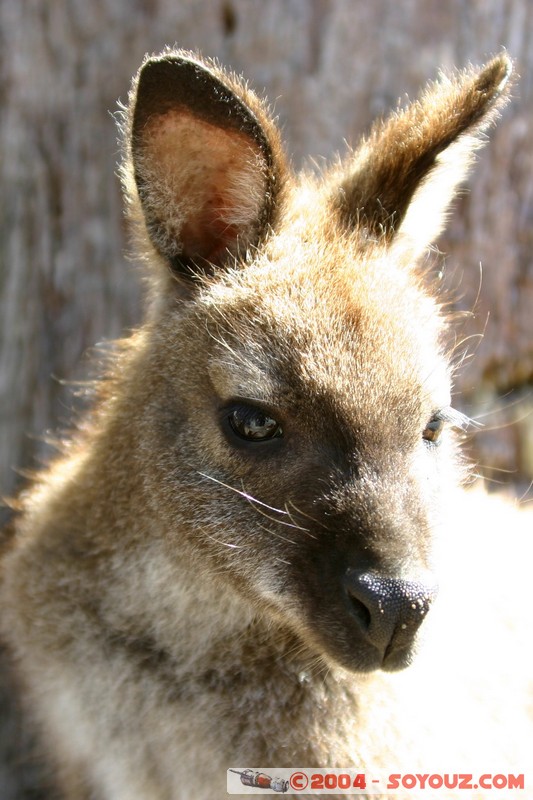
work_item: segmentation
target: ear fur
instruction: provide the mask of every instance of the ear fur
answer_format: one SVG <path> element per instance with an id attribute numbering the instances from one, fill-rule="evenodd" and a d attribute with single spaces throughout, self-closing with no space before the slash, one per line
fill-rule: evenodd
<path id="1" fill-rule="evenodd" d="M 478 71 L 470 70 L 430 86 L 417 102 L 374 126 L 368 138 L 364 139 L 341 176 L 337 175 L 332 200 L 343 225 L 351 229 L 357 229 L 364 237 L 389 243 L 398 238 L 408 244 L 411 254 L 415 257 L 434 241 L 444 225 L 446 211 L 459 183 L 465 178 L 474 152 L 482 143 L 482 133 L 494 119 L 508 93 L 512 62 L 502 53 Z"/>
<path id="2" fill-rule="evenodd" d="M 130 97 L 129 123 L 127 127 L 128 155 L 122 174 L 131 206 L 137 206 L 151 245 L 177 275 L 190 279 L 199 273 L 211 272 L 260 242 L 275 223 L 285 167 L 277 130 L 259 99 L 235 77 L 225 73 L 214 64 L 183 51 L 168 51 L 159 56 L 146 59 L 135 80 Z"/>

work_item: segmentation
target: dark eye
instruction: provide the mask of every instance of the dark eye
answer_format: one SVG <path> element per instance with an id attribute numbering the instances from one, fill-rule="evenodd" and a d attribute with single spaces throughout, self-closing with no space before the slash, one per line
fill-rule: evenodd
<path id="1" fill-rule="evenodd" d="M 233 408 L 227 416 L 228 423 L 233 432 L 241 439 L 252 442 L 257 442 L 270 440 L 283 436 L 282 427 L 276 420 L 260 409 L 252 406 L 240 405 Z"/>
<path id="2" fill-rule="evenodd" d="M 445 420 L 437 414 L 435 414 L 426 426 L 422 434 L 423 439 L 434 444 L 438 444 L 439 439 L 445 425 Z"/>
<path id="3" fill-rule="evenodd" d="M 469 426 L 476 423 L 464 414 L 449 406 L 441 409 L 434 413 L 424 430 L 422 435 L 423 439 L 438 446 L 441 434 L 446 425 L 450 426 L 458 431 L 466 432 Z"/>

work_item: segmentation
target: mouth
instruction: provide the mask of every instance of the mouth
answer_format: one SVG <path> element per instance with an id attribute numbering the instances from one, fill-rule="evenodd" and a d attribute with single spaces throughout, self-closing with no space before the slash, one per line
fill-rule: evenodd
<path id="1" fill-rule="evenodd" d="M 337 629 L 335 637 L 318 633 L 315 627 L 313 637 L 324 654 L 327 660 L 331 660 L 344 669 L 356 673 L 368 673 L 380 670 L 387 672 L 393 672 L 403 670 L 411 665 L 416 655 L 416 643 L 414 638 L 410 645 L 396 646 L 392 643 L 384 650 L 379 648 L 358 636 L 356 632 L 340 637 Z"/>
<path id="2" fill-rule="evenodd" d="M 393 649 L 386 651 L 382 662 L 381 669 L 386 672 L 393 672 L 402 670 L 410 666 L 416 656 L 416 642 L 414 642 L 412 646 Z"/>
<path id="3" fill-rule="evenodd" d="M 349 671 L 363 673 L 381 670 L 387 672 L 399 671 L 410 666 L 416 655 L 419 629 L 427 614 L 436 592 L 435 585 L 424 585 L 399 579 L 378 579 L 367 573 L 357 576 L 356 586 L 351 575 L 336 597 L 314 601 L 305 613 L 305 627 L 316 648 L 327 658 Z M 365 593 L 368 585 L 372 585 L 372 602 Z M 395 587 L 392 594 L 391 584 Z"/>
<path id="4" fill-rule="evenodd" d="M 434 574 L 422 570 L 411 573 L 409 577 L 397 577 L 372 569 L 346 568 L 331 575 L 326 565 L 319 580 L 312 572 L 304 573 L 308 581 L 296 587 L 290 583 L 269 596 L 276 614 L 290 627 L 295 635 L 326 663 L 337 666 L 354 673 L 368 673 L 376 671 L 395 672 L 409 667 L 417 655 L 419 629 L 425 619 L 438 590 Z"/>

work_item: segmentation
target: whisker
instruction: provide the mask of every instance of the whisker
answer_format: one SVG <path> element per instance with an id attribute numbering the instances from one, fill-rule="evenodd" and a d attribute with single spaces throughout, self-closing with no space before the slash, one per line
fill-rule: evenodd
<path id="1" fill-rule="evenodd" d="M 297 507 L 292 500 L 288 500 L 289 504 L 292 506 L 296 513 L 308 519 L 313 523 L 318 525 L 324 529 L 329 532 L 329 527 L 317 519 L 308 514 Z M 317 537 L 312 537 L 315 538 Z"/>
<path id="2" fill-rule="evenodd" d="M 472 314 L 474 314 L 478 305 L 480 299 L 483 282 L 483 266 L 481 262 L 479 262 L 479 275 L 478 288 L 476 296 L 472 304 L 471 310 Z"/>
<path id="3" fill-rule="evenodd" d="M 533 487 L 533 479 L 529 484 L 528 486 L 518 500 L 518 504 L 522 504 L 522 505 L 528 502 L 533 502 L 533 497 L 528 500 L 524 500 L 529 492 Z"/>
<path id="4" fill-rule="evenodd" d="M 243 489 L 239 489 L 204 472 L 198 471 L 200 476 L 217 484 L 233 492 L 248 502 L 254 509 L 258 513 L 270 522 L 300 531 L 306 534 L 311 538 L 316 540 L 317 538 L 309 529 L 299 524 L 294 515 L 289 508 L 289 504 L 293 508 L 295 513 L 300 516 L 307 518 L 313 523 L 329 531 L 328 527 L 320 521 L 307 513 L 302 511 L 290 500 L 285 505 L 285 510 L 279 509 L 259 500 L 245 491 L 244 486 Z M 281 540 L 296 546 L 297 542 L 285 537 L 268 527 L 260 525 L 259 527 L 267 532 L 272 536 L 275 536 Z M 278 519 L 263 511 L 264 509 L 289 518 L 290 522 L 285 520 Z"/>
<path id="5" fill-rule="evenodd" d="M 234 492 L 250 503 L 256 512 L 277 525 L 281 525 L 308 533 L 311 537 L 313 535 L 305 528 L 295 523 L 288 510 L 284 511 L 271 506 L 259 500 L 248 493 L 244 489 L 240 490 L 213 477 L 205 473 L 199 472 L 201 476 L 207 478 L 220 485 Z M 291 522 L 277 519 L 264 512 L 261 508 L 265 508 L 281 515 L 288 516 Z M 285 538 L 285 541 L 290 542 L 291 540 Z M 291 543 L 296 544 L 296 542 Z"/>
<path id="6" fill-rule="evenodd" d="M 205 473 L 198 471 L 199 475 L 216 483 L 232 491 L 252 503 L 263 507 L 269 510 L 282 515 L 287 516 L 287 512 L 269 505 L 255 498 L 244 491 L 236 488 Z"/>
<path id="7" fill-rule="evenodd" d="M 454 343 L 451 355 L 455 354 L 458 349 L 469 342 L 473 340 L 480 340 L 484 337 L 484 333 L 476 333 L 468 335 L 462 338 L 458 341 Z M 466 348 L 464 352 L 467 353 L 470 351 Z"/>
<path id="8" fill-rule="evenodd" d="M 302 530 L 306 530 L 295 524 L 281 520 L 276 519 L 267 514 L 254 504 L 262 505 L 266 505 L 259 501 L 243 492 L 242 495 L 253 507 L 255 511 L 267 519 L 274 523 L 278 525 L 283 525 L 295 529 Z M 281 513 L 286 513 L 284 512 L 278 512 Z"/>
<path id="9" fill-rule="evenodd" d="M 278 533 L 263 525 L 259 524 L 258 527 L 266 532 L 270 535 L 274 536 L 279 539 L 285 542 L 293 545 L 297 545 L 297 543 L 285 537 Z"/>
<path id="10" fill-rule="evenodd" d="M 477 478 L 489 483 L 500 486 L 505 486 L 508 484 L 504 481 L 489 477 L 478 472 L 472 472 L 472 478 Z"/>
<path id="11" fill-rule="evenodd" d="M 515 426 L 518 423 L 522 422 L 528 418 L 532 414 L 532 410 L 527 410 L 522 416 L 514 418 L 506 422 L 501 423 L 493 425 L 489 427 L 483 425 L 483 432 L 489 432 L 496 431 Z M 502 408 L 488 413 L 480 416 L 486 417 L 491 414 L 495 414 L 507 410 Z M 511 407 L 512 403 L 508 406 Z"/>
<path id="12" fill-rule="evenodd" d="M 516 469 L 509 469 L 493 466 L 494 465 L 476 463 L 476 468 L 489 470 L 492 472 L 497 472 L 505 474 L 516 474 L 518 470 Z"/>
<path id="13" fill-rule="evenodd" d="M 494 406 L 487 411 L 483 413 L 476 414 L 476 419 L 485 419 L 483 418 L 494 416 L 500 413 L 504 413 L 514 408 L 519 407 L 527 400 L 530 395 L 529 391 L 525 396 L 519 397 L 504 404 L 504 403 L 498 406 Z M 503 401 L 507 398 L 512 396 L 514 390 L 510 390 L 494 399 L 494 404 L 498 401 Z M 524 416 L 517 420 L 518 421 L 525 419 L 532 413 L 531 410 L 527 410 Z"/>
<path id="14" fill-rule="evenodd" d="M 216 537 L 209 533 L 203 528 L 201 528 L 202 533 L 209 538 L 218 544 L 231 549 L 243 549 L 246 545 L 239 545 L 231 543 L 225 542 L 216 538 Z"/>
<path id="15" fill-rule="evenodd" d="M 297 523 L 293 515 L 288 508 L 287 503 L 285 505 L 285 509 L 294 527 L 303 532 L 307 533 L 311 538 L 316 539 L 317 537 L 312 534 L 309 529 L 302 526 Z M 292 501 L 289 501 L 293 507 L 297 510 Z M 297 513 L 301 513 L 298 510 Z"/>
<path id="16" fill-rule="evenodd" d="M 453 363 L 452 368 L 453 373 L 460 371 L 465 363 L 465 362 L 469 361 L 473 359 L 475 354 L 465 349 L 458 359 Z"/>

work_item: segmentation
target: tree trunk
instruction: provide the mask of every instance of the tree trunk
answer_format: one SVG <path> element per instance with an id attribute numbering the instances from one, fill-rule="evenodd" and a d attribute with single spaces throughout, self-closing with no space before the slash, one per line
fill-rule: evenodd
<path id="1" fill-rule="evenodd" d="M 513 103 L 481 156 L 467 193 L 457 205 L 440 250 L 450 253 L 444 267 L 463 296 L 459 308 L 476 312 L 460 335 L 464 339 L 484 331 L 484 339 L 469 338 L 466 346 L 477 355 L 457 380 L 467 407 L 481 412 L 498 401 L 511 425 L 477 440 L 482 462 L 517 470 L 514 477 L 533 478 L 533 415 L 527 416 L 527 398 L 533 382 L 533 152 L 530 133 L 533 128 L 533 5 L 527 0 L 456 0 L 446 3 L 436 0 L 246 0 L 48 0 L 2 0 L 0 7 L 0 164 L 4 208 L 0 223 L 0 389 L 1 493 L 15 491 L 15 467 L 35 466 L 35 457 L 44 455 L 43 431 L 60 428 L 70 416 L 71 396 L 62 383 L 83 375 L 79 357 L 95 342 L 116 337 L 140 319 L 140 283 L 136 268 L 128 260 L 116 170 L 116 134 L 111 116 L 119 97 L 126 99 L 130 79 L 146 51 L 158 51 L 167 43 L 198 49 L 243 73 L 275 102 L 296 167 L 308 155 L 329 157 L 368 128 L 374 116 L 387 112 L 406 93 L 413 96 L 438 67 L 480 63 L 504 45 L 516 61 L 520 79 Z M 526 398 L 520 405 L 507 403 L 508 393 Z M 487 416 L 489 428 L 502 416 Z"/>

